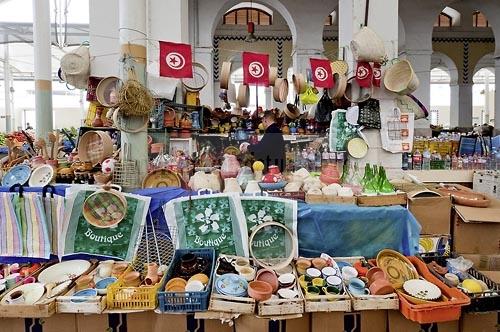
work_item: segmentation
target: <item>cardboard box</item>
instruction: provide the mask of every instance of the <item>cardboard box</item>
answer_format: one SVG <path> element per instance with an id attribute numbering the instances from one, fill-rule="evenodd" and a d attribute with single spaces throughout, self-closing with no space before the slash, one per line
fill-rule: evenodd
<path id="1" fill-rule="evenodd" d="M 491 312 L 489 313 L 463 313 L 460 322 L 460 332 L 497 332 L 498 316 L 498 312 Z"/>
<path id="2" fill-rule="evenodd" d="M 420 197 L 417 196 L 423 191 L 415 191 L 408 193 L 408 209 L 415 217 L 422 227 L 421 234 L 433 235 L 438 234 L 451 234 L 451 214 L 452 206 L 450 196 Z"/>
<path id="3" fill-rule="evenodd" d="M 453 244 L 453 251 L 459 253 L 491 255 L 500 254 L 500 201 L 496 199 L 491 198 L 491 203 L 489 207 L 485 208 L 477 208 L 455 205 L 454 210 L 454 214 L 452 234 Z"/>
<path id="4" fill-rule="evenodd" d="M 481 273 L 491 280 L 492 281 L 498 284 L 500 284 L 500 271 L 478 271 Z"/>
<path id="5" fill-rule="evenodd" d="M 389 311 L 388 318 L 389 332 L 412 332 L 431 331 L 431 329 L 427 329 L 428 324 L 421 325 L 415 322 L 408 320 L 402 315 L 400 311 Z M 432 331 L 441 332 L 459 332 L 459 320 L 455 321 L 445 322 L 433 324 L 435 329 L 432 329 Z"/>
<path id="6" fill-rule="evenodd" d="M 377 310 L 375 311 L 364 311 L 347 313 L 341 312 L 322 312 L 312 313 L 311 327 L 310 331 L 315 332 L 337 332 L 352 331 L 356 327 L 355 331 L 366 332 L 387 332 L 387 314 L 388 310 Z M 389 310 L 390 312 L 395 310 Z"/>
<path id="7" fill-rule="evenodd" d="M 500 255 L 491 255 L 469 254 L 464 254 L 462 253 L 458 255 L 470 260 L 474 263 L 474 267 L 478 270 L 495 271 L 500 271 Z"/>

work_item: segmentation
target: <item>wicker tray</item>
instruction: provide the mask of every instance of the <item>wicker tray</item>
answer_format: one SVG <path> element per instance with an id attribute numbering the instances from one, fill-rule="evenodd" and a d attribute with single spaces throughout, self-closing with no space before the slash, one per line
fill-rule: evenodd
<path id="1" fill-rule="evenodd" d="M 214 272 L 214 281 L 212 284 L 212 291 L 209 304 L 209 311 L 215 311 L 232 313 L 245 314 L 253 314 L 255 310 L 256 301 L 250 297 L 237 297 L 220 294 L 216 292 L 215 282 L 219 276 L 216 272 L 219 266 L 219 261 L 221 256 L 218 257 Z M 224 255 L 229 258 L 238 258 L 238 256 Z"/>

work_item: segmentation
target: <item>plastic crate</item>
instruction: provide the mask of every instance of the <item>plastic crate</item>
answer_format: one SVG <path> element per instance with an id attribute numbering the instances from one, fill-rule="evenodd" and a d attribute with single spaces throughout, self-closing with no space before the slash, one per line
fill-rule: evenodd
<path id="1" fill-rule="evenodd" d="M 464 307 L 464 311 L 469 312 L 481 312 L 500 311 L 500 285 L 494 282 L 484 275 L 475 269 L 472 268 L 467 271 L 470 276 L 486 283 L 490 290 L 492 291 L 478 294 L 466 294 L 470 299 L 471 302 L 469 306 Z M 427 263 L 434 261 L 441 266 L 446 266 L 446 259 L 450 257 L 442 256 L 428 255 L 421 258 Z M 446 284 L 450 286 L 448 281 L 441 276 L 431 271 L 433 274 Z"/>
<path id="2" fill-rule="evenodd" d="M 471 301 L 466 295 L 456 288 L 450 288 L 431 273 L 424 262 L 420 259 L 411 255 L 410 257 L 407 257 L 415 267 L 420 276 L 439 287 L 441 290 L 443 295 L 450 299 L 446 302 L 438 302 L 430 304 L 415 304 L 411 303 L 404 297 L 399 295 L 401 313 L 408 319 L 422 324 L 443 322 L 457 320 L 460 318 L 461 312 L 461 307 L 469 305 Z"/>
<path id="3" fill-rule="evenodd" d="M 205 311 L 208 309 L 211 286 L 213 278 L 215 263 L 215 250 L 212 248 L 206 248 L 202 249 L 179 249 L 175 251 L 174 258 L 166 275 L 161 285 L 160 291 L 158 292 L 159 310 L 162 312 L 194 312 Z M 207 260 L 210 264 L 210 268 L 209 283 L 205 286 L 205 291 L 197 292 L 168 292 L 164 291 L 166 283 L 173 277 L 174 270 L 182 255 L 192 253 Z"/>

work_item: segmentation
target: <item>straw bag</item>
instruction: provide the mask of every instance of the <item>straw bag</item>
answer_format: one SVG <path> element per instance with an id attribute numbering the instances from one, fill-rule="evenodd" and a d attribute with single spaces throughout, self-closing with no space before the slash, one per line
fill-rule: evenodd
<path id="1" fill-rule="evenodd" d="M 419 84 L 419 80 L 412 67 L 410 62 L 406 60 L 401 60 L 390 67 L 386 70 L 384 78 L 384 84 L 387 90 L 403 95 L 410 94 L 418 88 Z"/>
<path id="2" fill-rule="evenodd" d="M 371 98 L 364 102 L 359 104 L 359 109 L 358 124 L 363 126 L 367 128 L 380 129 L 381 127 L 380 112 L 380 108 L 379 101 Z"/>
<path id="3" fill-rule="evenodd" d="M 396 97 L 396 103 L 397 105 L 403 113 L 415 113 L 415 120 L 425 118 L 428 116 L 428 111 L 424 105 L 413 95 L 404 95 Z"/>
<path id="4" fill-rule="evenodd" d="M 79 89 L 87 89 L 87 81 L 89 77 L 90 73 L 90 55 L 88 47 L 84 45 L 81 45 L 75 50 L 67 54 L 62 57 L 60 62 L 61 70 L 61 75 L 65 82 Z"/>
<path id="5" fill-rule="evenodd" d="M 365 26 L 356 34 L 351 42 L 351 47 L 355 60 L 359 61 L 374 62 L 382 62 L 385 56 L 385 48 L 383 42 L 377 34 L 371 29 Z"/>

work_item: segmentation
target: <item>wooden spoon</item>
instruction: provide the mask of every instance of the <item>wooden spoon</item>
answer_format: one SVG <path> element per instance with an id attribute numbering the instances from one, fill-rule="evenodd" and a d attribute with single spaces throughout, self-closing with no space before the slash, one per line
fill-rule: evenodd
<path id="1" fill-rule="evenodd" d="M 46 143 L 44 139 L 43 138 L 39 138 L 39 145 L 42 151 L 42 155 L 44 159 L 47 159 L 48 157 L 48 153 L 46 147 Z"/>
<path id="2" fill-rule="evenodd" d="M 55 159 L 54 156 L 54 151 L 56 143 L 57 138 L 55 137 L 57 136 L 53 134 L 55 133 L 50 132 L 49 134 L 48 132 L 48 137 L 50 144 L 51 148 L 50 155 L 49 159 Z"/>
<path id="3" fill-rule="evenodd" d="M 8 148 L 8 152 L 9 164 L 12 160 L 13 158 L 13 151 L 14 143 L 9 139 L 5 139 L 5 144 L 6 144 Z"/>

